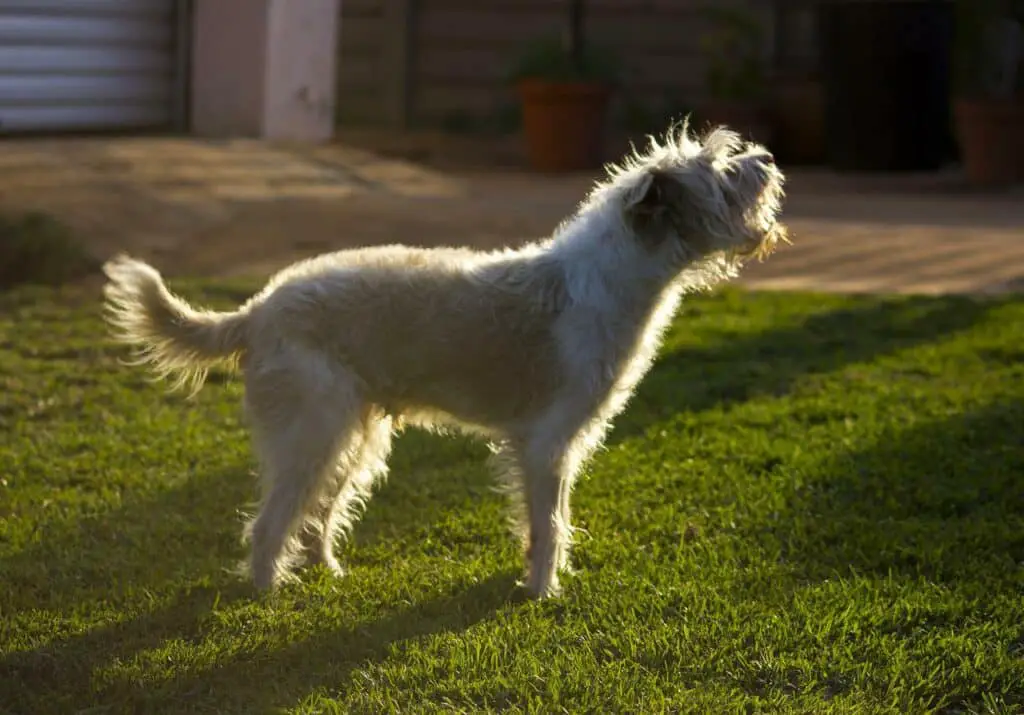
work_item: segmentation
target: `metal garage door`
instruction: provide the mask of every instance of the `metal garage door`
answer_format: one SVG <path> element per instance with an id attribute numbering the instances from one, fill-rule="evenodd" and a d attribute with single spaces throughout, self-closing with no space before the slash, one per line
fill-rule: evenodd
<path id="1" fill-rule="evenodd" d="M 0 0 L 0 133 L 169 127 L 175 120 L 177 83 L 181 81 L 176 52 L 177 0 Z"/>

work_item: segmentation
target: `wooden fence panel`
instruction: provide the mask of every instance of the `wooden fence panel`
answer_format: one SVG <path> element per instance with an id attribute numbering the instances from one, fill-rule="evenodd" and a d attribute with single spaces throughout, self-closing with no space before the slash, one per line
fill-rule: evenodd
<path id="1" fill-rule="evenodd" d="M 385 33 L 384 4 L 392 0 L 342 0 L 339 30 L 337 79 L 336 118 L 339 123 L 362 123 L 380 120 L 383 113 L 385 98 L 382 88 L 381 68 Z"/>
<path id="2" fill-rule="evenodd" d="M 568 3 L 542 0 L 343 0 L 339 78 L 339 117 L 401 125 L 405 119 L 418 126 L 493 124 L 514 109 L 516 99 L 507 79 L 509 71 L 531 41 L 562 32 Z M 589 0 L 586 31 L 593 42 L 610 48 L 622 62 L 626 77 L 614 110 L 620 114 L 627 105 L 634 111 L 662 114 L 669 107 L 693 106 L 703 93 L 706 64 L 700 52 L 700 39 L 708 28 L 698 9 L 707 0 Z M 770 32 L 771 4 L 770 0 L 716 0 L 720 4 L 743 4 L 758 12 Z"/>

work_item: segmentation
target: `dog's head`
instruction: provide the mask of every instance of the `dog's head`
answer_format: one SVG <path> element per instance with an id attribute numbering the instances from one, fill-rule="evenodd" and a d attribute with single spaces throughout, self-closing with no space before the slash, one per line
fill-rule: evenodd
<path id="1" fill-rule="evenodd" d="M 779 241 L 786 241 L 785 227 L 779 222 L 784 178 L 767 149 L 757 144 L 744 142 L 737 133 L 723 127 L 713 129 L 701 138 L 691 137 L 684 122 L 680 127 L 671 129 L 662 141 L 651 138 L 647 152 L 636 152 L 620 165 L 609 167 L 610 179 L 602 188 L 636 239 L 655 251 L 674 257 L 680 267 L 695 260 L 716 256 L 737 266 L 748 257 L 764 258 L 775 249 Z"/>

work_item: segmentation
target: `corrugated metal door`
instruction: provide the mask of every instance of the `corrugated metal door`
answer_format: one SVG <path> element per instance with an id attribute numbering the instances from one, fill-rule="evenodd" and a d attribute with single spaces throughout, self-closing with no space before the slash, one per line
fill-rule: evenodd
<path id="1" fill-rule="evenodd" d="M 0 0 L 0 133 L 169 127 L 174 124 L 180 77 L 177 47 L 177 0 Z"/>

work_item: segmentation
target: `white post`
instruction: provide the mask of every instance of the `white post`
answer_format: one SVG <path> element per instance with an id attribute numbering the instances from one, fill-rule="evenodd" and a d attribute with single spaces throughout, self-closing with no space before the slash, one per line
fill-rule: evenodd
<path id="1" fill-rule="evenodd" d="M 340 0 L 199 0 L 194 4 L 192 56 L 191 113 L 193 133 L 202 136 L 229 137 L 233 136 L 319 142 L 333 135 Z"/>

